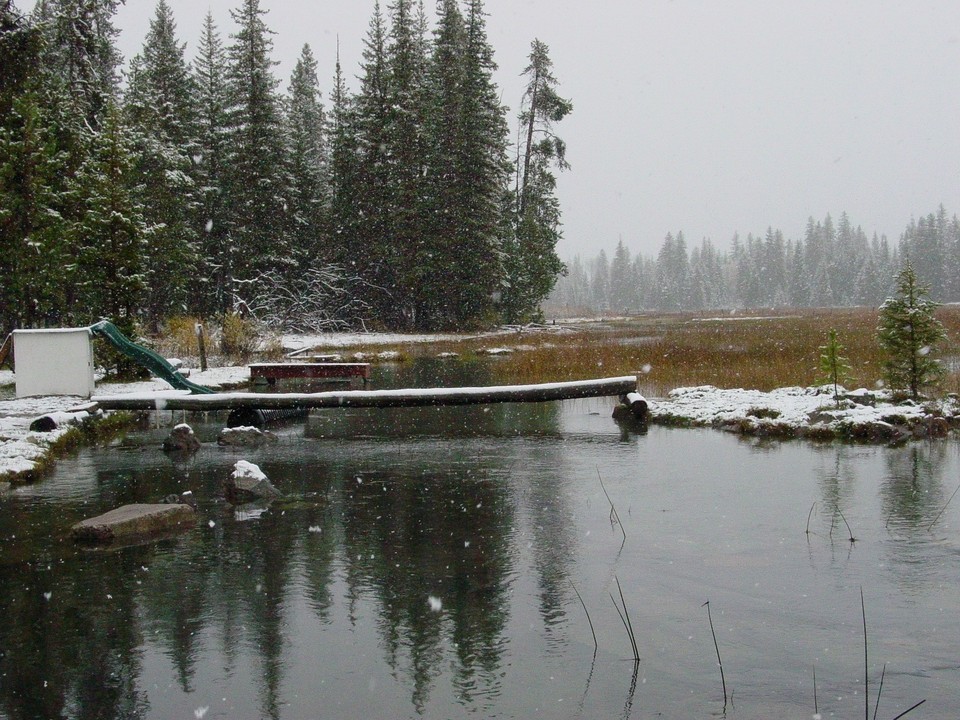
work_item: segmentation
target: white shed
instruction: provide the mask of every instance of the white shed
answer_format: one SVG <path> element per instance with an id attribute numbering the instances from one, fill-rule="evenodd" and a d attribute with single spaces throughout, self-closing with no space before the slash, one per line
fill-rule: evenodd
<path id="1" fill-rule="evenodd" d="M 92 338 L 89 329 L 84 327 L 34 330 L 15 330 L 13 334 L 16 388 L 17 397 L 45 395 L 69 395 L 90 397 L 95 389 Z"/>

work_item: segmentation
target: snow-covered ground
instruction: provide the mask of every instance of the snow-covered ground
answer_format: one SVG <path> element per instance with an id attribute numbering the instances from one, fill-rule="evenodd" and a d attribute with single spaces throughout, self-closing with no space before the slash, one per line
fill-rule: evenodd
<path id="1" fill-rule="evenodd" d="M 0 400 L 0 489 L 3 482 L 29 476 L 37 464 L 49 453 L 51 448 L 69 429 L 69 425 L 64 424 L 49 432 L 34 432 L 30 430 L 31 423 L 39 417 L 55 413 L 62 413 L 87 402 L 84 398 L 64 396 L 44 396 L 5 400 Z M 234 386 L 246 382 L 249 378 L 249 369 L 243 366 L 210 369 L 205 372 L 193 371 L 189 376 L 196 382 L 213 388 Z M 96 393 L 107 394 L 148 393 L 170 391 L 172 387 L 163 380 L 154 379 L 140 382 L 98 384 Z M 11 371 L 0 371 L 0 387 L 13 385 L 15 377 Z"/>
<path id="2" fill-rule="evenodd" d="M 926 403 L 907 401 L 894 403 L 888 391 L 840 390 L 840 404 L 834 400 L 832 386 L 782 388 L 767 392 L 739 389 L 719 389 L 711 386 L 674 389 L 664 400 L 650 402 L 650 420 L 657 423 L 688 426 L 708 426 L 745 434 L 785 437 L 842 438 L 878 441 L 894 441 L 917 437 L 943 437 L 960 419 L 960 404 L 954 396 Z"/>

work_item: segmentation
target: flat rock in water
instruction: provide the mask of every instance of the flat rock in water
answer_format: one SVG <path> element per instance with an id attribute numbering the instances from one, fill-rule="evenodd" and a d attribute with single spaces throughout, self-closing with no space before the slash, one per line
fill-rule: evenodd
<path id="1" fill-rule="evenodd" d="M 196 521 L 196 512 L 187 504 L 131 504 L 116 509 L 99 516 L 81 521 L 72 527 L 72 533 L 75 540 L 98 543 L 109 543 L 119 539 L 137 538 L 166 533 L 175 530 L 184 530 L 192 528 Z"/>

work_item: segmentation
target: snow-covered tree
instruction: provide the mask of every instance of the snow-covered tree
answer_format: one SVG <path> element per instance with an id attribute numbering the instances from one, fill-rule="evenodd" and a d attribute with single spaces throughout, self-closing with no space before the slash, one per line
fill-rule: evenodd
<path id="1" fill-rule="evenodd" d="M 0 246 L 3 250 L 0 254 L 0 333 L 5 334 L 14 328 L 27 328 L 57 323 L 67 310 L 65 291 L 68 283 L 62 267 L 70 255 L 64 236 L 67 224 L 62 212 L 68 201 L 64 174 L 67 164 L 63 152 L 59 149 L 49 116 L 34 94 L 26 93 L 13 101 L 0 126 Z"/>
<path id="2" fill-rule="evenodd" d="M 95 136 L 91 153 L 77 174 L 74 192 L 83 199 L 83 214 L 69 229 L 68 234 L 76 253 L 75 266 L 69 265 L 63 268 L 75 278 L 75 317 L 90 320 L 108 318 L 126 334 L 132 334 L 143 302 L 146 285 L 143 262 L 149 230 L 144 220 L 142 209 L 130 190 L 134 164 L 133 152 L 120 110 L 114 106 L 108 106 L 104 114 L 102 129 Z"/>
<path id="3" fill-rule="evenodd" d="M 119 81 L 118 72 L 121 57 L 115 43 L 119 31 L 113 26 L 113 18 L 122 0 L 40 0 L 34 10 L 34 20 L 43 31 L 45 37 L 43 62 L 46 72 L 63 84 L 74 120 L 91 132 L 98 129 L 107 106 L 116 99 Z"/>
<path id="4" fill-rule="evenodd" d="M 561 219 L 560 206 L 556 196 L 556 178 L 553 171 L 568 169 L 565 142 L 555 134 L 554 124 L 563 120 L 573 109 L 572 101 L 559 96 L 547 45 L 539 40 L 533 40 L 528 64 L 523 73 L 527 80 L 520 111 L 521 147 L 516 166 L 516 186 L 515 193 L 516 221 L 513 241 L 507 252 L 507 299 L 504 304 L 507 316 L 522 317 L 537 310 L 539 304 L 551 291 L 558 275 L 563 271 L 563 265 L 556 254 L 555 246 L 561 235 Z"/>
<path id="5" fill-rule="evenodd" d="M 194 221 L 197 204 L 193 157 L 198 155 L 199 148 L 196 139 L 196 97 L 189 68 L 184 58 L 184 45 L 177 40 L 173 14 L 165 0 L 158 1 L 142 50 L 131 62 L 129 87 L 125 97 L 125 111 L 128 123 L 134 134 L 136 162 L 134 184 L 148 224 L 154 227 L 144 260 L 148 289 L 144 311 L 146 320 L 152 329 L 156 329 L 165 317 L 190 310 L 197 297 L 192 293 L 198 236 Z"/>
<path id="6" fill-rule="evenodd" d="M 242 0 L 239 9 L 230 13 L 238 27 L 227 52 L 228 123 L 226 153 L 228 175 L 227 194 L 230 213 L 230 262 L 233 278 L 246 279 L 273 268 L 285 273 L 294 271 L 296 256 L 289 244 L 288 223 L 289 179 L 287 173 L 280 98 L 277 93 L 278 81 L 273 74 L 272 33 L 263 21 L 266 11 L 261 8 L 259 0 Z"/>
<path id="7" fill-rule="evenodd" d="M 943 326 L 935 317 L 935 311 L 939 304 L 927 299 L 928 289 L 921 285 L 911 264 L 908 262 L 896 277 L 896 295 L 886 300 L 880 308 L 880 319 L 878 329 L 878 339 L 887 356 L 883 366 L 885 380 L 892 389 L 909 391 L 913 398 L 918 398 L 922 389 L 934 383 L 944 372 L 944 368 L 933 356 L 936 345 L 947 337 Z"/>
<path id="8" fill-rule="evenodd" d="M 209 12 L 205 17 L 197 54 L 193 66 L 193 79 L 196 95 L 196 127 L 197 149 L 193 159 L 197 201 L 193 222 L 198 241 L 199 259 L 199 276 L 194 284 L 196 295 L 193 305 L 200 314 L 221 315 L 231 309 L 232 299 L 230 288 L 233 275 L 233 257 L 230 251 L 227 142 L 228 122 L 228 98 L 226 80 L 226 55 L 212 16 Z"/>
<path id="9" fill-rule="evenodd" d="M 291 228 L 293 248 L 300 266 L 312 267 L 325 255 L 329 261 L 329 251 L 326 246 L 327 224 L 327 212 L 329 204 L 329 182 L 325 116 L 320 93 L 316 61 L 309 45 L 304 45 L 291 77 L 286 102 L 286 134 L 291 182 Z"/>

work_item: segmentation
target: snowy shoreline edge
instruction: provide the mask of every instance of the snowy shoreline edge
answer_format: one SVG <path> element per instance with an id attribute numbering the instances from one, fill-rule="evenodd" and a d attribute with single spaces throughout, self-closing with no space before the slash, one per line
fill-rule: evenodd
<path id="1" fill-rule="evenodd" d="M 924 401 L 898 400 L 889 391 L 851 390 L 838 388 L 839 402 L 834 399 L 833 386 L 780 388 L 767 392 L 738 389 L 720 389 L 710 385 L 675 389 L 665 399 L 650 402 L 648 422 L 673 427 L 707 427 L 743 435 L 786 439 L 795 438 L 826 441 L 835 440 L 896 444 L 914 439 L 943 438 L 960 425 L 960 401 L 954 393 L 941 399 Z"/>

